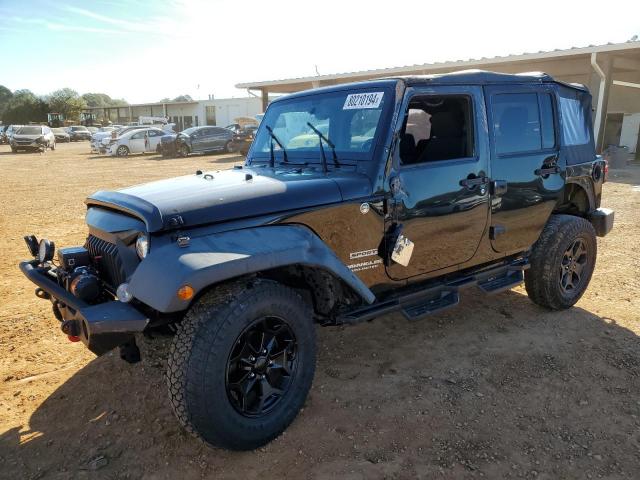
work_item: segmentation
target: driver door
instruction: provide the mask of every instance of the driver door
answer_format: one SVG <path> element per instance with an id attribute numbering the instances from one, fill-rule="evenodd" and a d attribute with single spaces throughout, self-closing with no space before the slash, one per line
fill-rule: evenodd
<path id="1" fill-rule="evenodd" d="M 487 224 L 489 211 L 489 147 L 484 130 L 487 124 L 481 87 L 450 86 L 408 89 L 404 107 L 405 116 L 400 136 L 399 148 L 395 148 L 394 169 L 389 178 L 392 215 L 388 216 L 385 229 L 391 240 L 391 249 L 400 233 L 413 243 L 413 252 L 406 266 L 387 259 L 387 274 L 391 279 L 400 280 L 436 272 L 464 263 L 473 257 L 480 243 Z"/>
<path id="2" fill-rule="evenodd" d="M 131 153 L 143 153 L 145 150 L 145 130 L 140 130 L 142 131 L 138 131 L 132 135 L 129 140 L 129 149 Z"/>

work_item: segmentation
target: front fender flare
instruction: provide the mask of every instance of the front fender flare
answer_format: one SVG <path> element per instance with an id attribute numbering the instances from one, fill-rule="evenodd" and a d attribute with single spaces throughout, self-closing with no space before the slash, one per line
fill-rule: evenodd
<path id="1" fill-rule="evenodd" d="M 275 225 L 238 230 L 200 237 L 191 238 L 188 247 L 181 248 L 174 242 L 154 249 L 152 242 L 149 254 L 139 265 L 129 281 L 129 291 L 137 299 L 158 311 L 166 313 L 186 310 L 190 302 L 178 298 L 176 290 L 188 283 L 197 293 L 211 285 L 230 279 L 279 267 L 298 264 L 325 269 L 339 277 L 369 304 L 375 302 L 375 295 L 335 254 L 314 232 L 301 225 Z"/>

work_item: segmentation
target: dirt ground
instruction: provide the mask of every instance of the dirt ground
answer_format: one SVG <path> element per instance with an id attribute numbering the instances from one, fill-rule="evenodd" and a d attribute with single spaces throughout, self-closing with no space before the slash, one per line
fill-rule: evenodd
<path id="1" fill-rule="evenodd" d="M 476 293 L 464 297 L 459 307 L 414 324 L 398 314 L 353 327 L 319 329 L 319 358 L 314 385 L 304 409 L 283 436 L 256 452 L 236 453 L 209 448 L 182 432 L 170 409 L 163 382 L 166 340 L 145 341 L 142 362 L 132 366 L 121 361 L 115 352 L 97 359 L 80 344 L 67 342 L 51 312 L 50 303 L 37 299 L 16 265 L 28 255 L 21 236 L 30 233 L 54 239 L 58 245 L 82 245 L 85 235 L 83 199 L 88 193 L 206 169 L 224 169 L 244 159 L 225 154 L 164 161 L 155 155 L 116 159 L 90 155 L 87 143 L 61 145 L 47 154 L 12 154 L 6 145 L 0 148 L 0 477 L 10 479 L 69 478 L 196 479 L 340 478 L 345 479 L 412 478 L 640 478 L 640 173 L 640 167 L 613 172 L 604 190 L 604 204 L 617 210 L 614 232 L 598 241 L 599 257 L 592 284 L 577 306 L 565 312 L 548 312 L 529 302 L 522 287 L 489 298 Z"/>

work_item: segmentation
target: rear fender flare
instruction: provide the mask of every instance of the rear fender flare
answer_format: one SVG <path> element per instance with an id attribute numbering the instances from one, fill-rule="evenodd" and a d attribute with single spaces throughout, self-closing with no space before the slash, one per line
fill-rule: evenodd
<path id="1" fill-rule="evenodd" d="M 344 281 L 369 304 L 375 302 L 375 295 L 335 254 L 314 232 L 301 225 L 276 225 L 237 230 L 190 239 L 189 246 L 181 248 L 174 242 L 154 249 L 152 241 L 149 254 L 138 266 L 129 281 L 129 292 L 137 299 L 158 311 L 165 313 L 182 311 L 188 308 L 190 301 L 178 299 L 177 290 L 184 285 L 191 285 L 196 295 L 204 289 L 214 284 L 245 275 L 296 264 L 321 268 L 329 271 Z"/>

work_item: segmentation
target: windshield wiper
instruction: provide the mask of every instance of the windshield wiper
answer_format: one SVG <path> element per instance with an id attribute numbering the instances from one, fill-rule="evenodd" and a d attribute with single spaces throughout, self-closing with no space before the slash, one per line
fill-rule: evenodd
<path id="1" fill-rule="evenodd" d="M 335 149 L 335 145 L 327 138 L 313 125 L 309 122 L 306 124 L 318 135 L 319 139 L 319 144 L 321 152 L 322 162 L 324 172 L 328 171 L 327 161 L 322 142 L 323 140 L 331 147 L 333 156 L 333 161 L 335 166 L 339 168 L 340 164 L 338 161 Z"/>
<path id="2" fill-rule="evenodd" d="M 274 133 L 271 127 L 265 124 L 265 126 L 271 138 L 270 143 L 270 167 L 275 167 L 275 161 L 273 145 L 273 139 L 279 145 L 283 153 L 283 159 L 286 164 L 288 159 L 286 150 L 282 144 Z"/>

